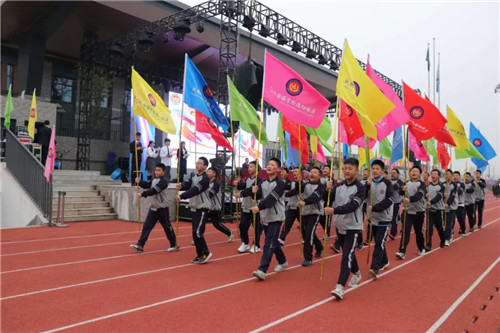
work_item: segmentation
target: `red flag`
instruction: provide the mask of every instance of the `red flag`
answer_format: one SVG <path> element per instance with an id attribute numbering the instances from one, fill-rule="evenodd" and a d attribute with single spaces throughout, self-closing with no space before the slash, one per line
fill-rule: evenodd
<path id="1" fill-rule="evenodd" d="M 443 128 L 447 122 L 445 117 L 441 113 L 431 102 L 420 96 L 410 87 L 403 82 L 404 96 L 404 101 L 405 107 L 408 111 L 410 116 L 410 120 L 408 123 L 409 129 L 416 138 L 420 141 L 428 140 L 433 137 L 437 133 L 439 129 Z"/>
<path id="2" fill-rule="evenodd" d="M 456 144 L 453 138 L 447 129 L 446 125 L 436 131 L 438 132 L 434 135 L 435 139 L 444 143 L 446 143 L 456 148 Z M 426 96 L 425 95 L 425 99 L 430 103 L 431 103 L 430 99 Z"/>
<path id="3" fill-rule="evenodd" d="M 354 109 L 350 106 L 344 101 L 340 100 L 339 102 L 340 106 L 340 120 L 343 122 L 345 131 L 347 136 L 347 141 L 348 145 L 352 145 L 357 138 L 363 137 L 364 133 L 363 129 L 359 121 L 359 119 Z"/>
<path id="4" fill-rule="evenodd" d="M 202 113 L 196 110 L 196 130 L 199 132 L 207 133 L 211 134 L 212 138 L 216 143 L 217 145 L 222 146 L 226 148 L 231 152 L 233 150 L 227 139 L 223 135 L 219 130 L 216 124 L 210 119 Z"/>
<path id="5" fill-rule="evenodd" d="M 307 164 L 309 157 L 309 147 L 307 137 L 307 132 L 304 126 L 299 125 L 290 121 L 283 113 L 282 115 L 282 129 L 290 134 L 290 143 L 292 148 L 299 150 L 299 127 L 300 129 L 300 139 L 301 143 L 300 145 L 301 151 L 300 155 L 301 155 L 302 164 Z"/>
<path id="6" fill-rule="evenodd" d="M 446 146 L 443 142 L 437 141 L 437 149 L 438 159 L 441 165 L 442 170 L 443 169 L 446 169 L 451 160 L 451 158 L 448 153 Z"/>

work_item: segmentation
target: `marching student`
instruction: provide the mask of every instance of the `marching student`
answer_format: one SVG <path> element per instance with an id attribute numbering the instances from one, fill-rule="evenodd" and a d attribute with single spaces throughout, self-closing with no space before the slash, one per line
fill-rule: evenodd
<path id="1" fill-rule="evenodd" d="M 285 184 L 285 207 L 288 205 L 289 197 L 286 196 L 286 193 L 290 190 L 292 181 L 288 178 L 289 170 L 289 169 L 283 166 L 281 170 L 281 177 Z"/>
<path id="2" fill-rule="evenodd" d="M 365 187 L 366 187 L 367 209 L 367 215 L 372 227 L 372 237 L 375 241 L 371 266 L 369 274 L 377 280 L 379 271 L 385 269 L 389 264 L 385 244 L 385 239 L 387 235 L 388 228 L 391 222 L 393 215 L 393 204 L 392 200 L 393 194 L 393 186 L 390 180 L 384 178 L 384 163 L 380 160 L 374 160 L 371 165 L 372 177 L 367 179 Z"/>
<path id="3" fill-rule="evenodd" d="M 180 195 L 176 195 L 175 199 L 178 203 L 182 199 L 189 199 L 189 205 L 193 213 L 192 216 L 192 234 L 196 249 L 197 256 L 190 263 L 199 264 L 205 264 L 211 258 L 212 254 L 209 250 L 204 236 L 205 224 L 208 217 L 211 204 L 208 191 L 210 182 L 208 175 L 205 171 L 208 165 L 208 160 L 204 157 L 200 157 L 196 163 L 196 173 L 186 181 L 177 184 L 175 189 L 185 192 Z"/>
<path id="4" fill-rule="evenodd" d="M 429 173 L 426 171 L 427 172 L 423 172 L 422 176 L 422 180 L 427 186 L 430 182 L 429 177 L 430 177 Z"/>
<path id="5" fill-rule="evenodd" d="M 397 234 L 397 224 L 400 219 L 400 208 L 403 197 L 400 192 L 404 185 L 403 181 L 398 177 L 400 177 L 400 173 L 398 169 L 394 168 L 391 172 L 391 182 L 393 186 L 393 195 L 392 199 L 394 204 L 393 207 L 393 214 L 391 222 L 391 226 L 389 234 L 389 239 L 394 240 Z"/>
<path id="6" fill-rule="evenodd" d="M 249 163 L 248 171 L 249 177 L 245 180 L 241 180 L 238 177 L 233 183 L 240 191 L 235 193 L 235 198 L 243 198 L 241 206 L 241 213 L 239 229 L 242 242 L 240 246 L 237 250 L 240 254 L 248 251 L 251 253 L 260 252 L 260 238 L 262 231 L 259 214 L 255 214 L 255 229 L 254 231 L 255 235 L 252 247 L 249 244 L 249 228 L 253 223 L 254 215 L 250 209 L 253 205 L 253 201 L 254 197 L 252 192 L 252 188 L 255 184 L 255 177 L 257 177 L 257 185 L 263 180 L 258 175 L 258 168 L 256 160 Z"/>
<path id="7" fill-rule="evenodd" d="M 150 234 L 157 222 L 159 221 L 170 243 L 170 247 L 166 250 L 169 252 L 177 251 L 180 247 L 176 244 L 176 236 L 169 219 L 169 211 L 167 199 L 167 194 L 165 190 L 168 186 L 168 180 L 164 177 L 166 168 L 164 164 L 160 163 L 155 166 L 155 177 L 153 180 L 145 181 L 141 181 L 139 177 L 136 177 L 135 182 L 139 184 L 139 186 L 148 190 L 137 194 L 137 198 L 142 198 L 152 197 L 151 205 L 142 229 L 142 233 L 137 243 L 129 245 L 138 252 L 142 252 L 145 244 Z"/>
<path id="8" fill-rule="evenodd" d="M 294 168 L 293 172 L 296 182 L 291 181 L 286 185 L 285 197 L 288 197 L 288 203 L 286 203 L 285 216 L 285 222 L 283 228 L 279 237 L 278 241 L 283 247 L 285 244 L 285 240 L 293 225 L 295 220 L 299 220 L 299 212 L 297 204 L 298 202 L 298 189 L 296 186 L 302 179 L 298 167 Z"/>
<path id="9" fill-rule="evenodd" d="M 484 208 L 485 198 L 485 190 L 486 184 L 485 180 L 481 178 L 482 173 L 480 170 L 476 170 L 475 173 L 475 188 L 476 186 L 475 195 L 475 205 L 477 213 L 476 212 L 477 220 L 477 225 L 478 229 L 481 229 L 482 225 L 482 221 Z"/>
<path id="10" fill-rule="evenodd" d="M 323 229 L 324 231 L 326 228 L 326 234 L 327 240 L 329 240 L 331 236 L 331 219 L 330 217 L 326 219 L 323 213 L 320 217 L 320 222 Z M 322 169 L 322 178 L 321 176 L 320 181 L 324 186 L 328 180 L 329 182 L 330 174 L 330 166 L 328 165 L 324 165 Z M 333 174 L 332 177 L 333 179 Z"/>
<path id="11" fill-rule="evenodd" d="M 470 173 L 466 172 L 464 176 L 465 186 L 465 207 L 468 220 L 469 224 L 470 232 L 474 231 L 476 221 L 475 220 L 475 190 L 476 190 L 474 182 L 472 181 L 472 177 Z"/>
<path id="12" fill-rule="evenodd" d="M 262 198 L 259 202 L 257 206 L 252 206 L 251 211 L 255 214 L 260 213 L 263 225 L 265 236 L 265 243 L 261 260 L 258 270 L 253 271 L 253 275 L 260 280 L 265 280 L 267 271 L 274 253 L 279 264 L 274 269 L 275 272 L 282 272 L 288 265 L 285 255 L 278 241 L 278 237 L 280 232 L 281 224 L 285 217 L 284 195 L 285 185 L 281 178 L 277 175 L 282 164 L 278 158 L 271 158 L 267 165 L 267 169 L 268 178 L 264 180 L 257 186 L 252 186 L 252 192 L 257 194 L 257 198 Z"/>
<path id="13" fill-rule="evenodd" d="M 325 208 L 325 215 L 334 215 L 334 224 L 338 231 L 338 239 L 343 252 L 342 257 L 340 271 L 336 287 L 331 293 L 337 300 L 342 300 L 344 296 L 345 285 L 349 277 L 350 273 L 354 273 L 348 285 L 352 287 L 357 286 L 361 276 L 356 258 L 355 251 L 357 240 L 362 231 L 363 225 L 363 218 L 361 206 L 365 196 L 365 188 L 356 178 L 358 172 L 359 162 L 356 158 L 348 158 L 344 163 L 343 174 L 344 172 L 344 180 L 334 186 L 332 181 L 327 182 L 327 189 L 331 188 L 330 197 L 331 206 Z M 326 201 L 328 197 L 328 190 L 323 196 Z"/>
<path id="14" fill-rule="evenodd" d="M 458 202 L 458 206 L 456 212 L 456 218 L 460 226 L 459 233 L 462 237 L 466 235 L 466 226 L 465 221 L 466 217 L 465 204 L 465 184 L 460 181 L 461 175 L 459 171 L 455 171 L 453 174 L 453 179 L 454 183 L 458 185 L 458 190 L 457 194 Z"/>
<path id="15" fill-rule="evenodd" d="M 443 184 L 440 182 L 441 172 L 436 169 L 431 171 L 431 183 L 429 184 L 428 191 L 429 191 L 426 195 L 428 200 L 426 203 L 427 207 L 429 207 L 429 230 L 428 239 L 426 247 L 426 251 L 430 251 L 432 248 L 432 242 L 433 232 L 434 226 L 437 229 L 440 240 L 440 248 L 444 247 L 445 243 L 445 236 L 443 226 L 443 221 L 444 201 L 443 201 L 445 189 Z"/>
<path id="16" fill-rule="evenodd" d="M 456 216 L 456 212 L 458 205 L 458 185 L 452 181 L 453 172 L 450 168 L 445 171 L 445 217 L 445 246 L 450 246 L 453 237 L 455 220 Z"/>
<path id="17" fill-rule="evenodd" d="M 364 186 L 365 186 L 368 178 L 369 173 L 367 169 L 364 169 L 362 174 L 362 178 L 360 179 L 360 183 Z M 369 226 L 367 223 L 367 232 L 366 239 L 363 243 L 363 237 L 362 232 L 360 236 L 359 245 L 361 245 L 360 250 L 364 244 L 366 246 L 368 245 L 368 241 L 369 235 L 368 236 L 369 230 Z M 367 208 L 366 196 L 365 199 L 362 205 L 363 219 L 364 220 L 366 216 L 366 206 Z"/>
<path id="18" fill-rule="evenodd" d="M 220 183 L 217 181 L 218 169 L 214 167 L 211 167 L 207 169 L 207 174 L 210 180 L 208 193 L 211 200 L 210 210 L 209 212 L 207 221 L 210 220 L 216 229 L 228 236 L 228 241 L 230 244 L 233 240 L 233 231 L 226 227 L 222 222 L 222 218 L 221 203 L 222 195 L 220 189 Z"/>
<path id="19" fill-rule="evenodd" d="M 420 178 L 422 172 L 420 166 L 414 166 L 410 172 L 410 179 L 403 188 L 403 191 L 407 192 L 407 197 L 403 199 L 406 211 L 406 221 L 403 221 L 403 237 L 401 239 L 399 251 L 396 253 L 396 257 L 402 260 L 406 259 L 406 249 L 410 239 L 411 228 L 414 228 L 419 255 L 425 255 L 425 250 L 423 228 L 426 207 L 425 198 L 427 192 L 425 183 Z"/>
<path id="20" fill-rule="evenodd" d="M 316 250 L 315 257 L 320 258 L 323 251 L 323 246 L 316 234 L 316 228 L 320 218 L 323 217 L 323 195 L 325 191 L 325 185 L 321 183 L 320 179 L 321 175 L 321 170 L 317 167 L 313 167 L 310 172 L 310 182 L 302 184 L 303 193 L 302 194 L 302 200 L 298 202 L 298 206 L 302 208 L 302 221 L 304 232 L 304 243 L 303 252 L 304 260 L 302 264 L 303 267 L 307 267 L 313 265 L 312 248 L 314 244 Z"/>

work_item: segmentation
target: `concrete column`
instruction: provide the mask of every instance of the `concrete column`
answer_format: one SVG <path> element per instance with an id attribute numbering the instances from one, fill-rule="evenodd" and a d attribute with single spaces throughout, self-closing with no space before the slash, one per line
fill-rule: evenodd
<path id="1" fill-rule="evenodd" d="M 44 56 L 46 40 L 40 37 L 32 36 L 27 38 L 20 44 L 19 53 L 19 91 L 26 90 L 26 94 L 32 94 L 33 89 L 36 89 L 37 96 L 40 96 L 42 85 L 42 81 L 44 66 Z"/>

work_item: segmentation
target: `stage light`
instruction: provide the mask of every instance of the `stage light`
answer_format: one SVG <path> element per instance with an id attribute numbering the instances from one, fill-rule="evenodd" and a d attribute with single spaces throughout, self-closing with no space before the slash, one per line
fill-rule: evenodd
<path id="1" fill-rule="evenodd" d="M 245 15 L 243 21 L 242 25 L 246 28 L 251 31 L 256 24 L 256 22 L 254 18 L 250 16 Z"/>
<path id="2" fill-rule="evenodd" d="M 149 52 L 150 48 L 154 43 L 153 37 L 153 33 L 149 32 L 139 32 L 137 35 L 137 41 L 139 46 L 139 50 L 145 52 Z"/>
<path id="3" fill-rule="evenodd" d="M 312 49 L 308 48 L 306 54 L 306 58 L 312 59 L 316 57 L 316 54 Z"/>
<path id="4" fill-rule="evenodd" d="M 174 39 L 178 41 L 183 41 L 185 37 L 186 34 L 191 32 L 190 23 L 188 20 L 181 20 L 181 21 L 177 23 L 177 24 L 174 28 Z"/>
<path id="5" fill-rule="evenodd" d="M 197 24 L 196 29 L 199 33 L 203 33 L 204 31 L 204 23 L 203 21 L 199 21 Z"/>
<path id="6" fill-rule="evenodd" d="M 330 63 L 330 69 L 334 70 L 338 70 L 339 69 L 339 65 L 335 60 L 331 60 Z"/>
<path id="7" fill-rule="evenodd" d="M 301 51 L 302 49 L 301 45 L 298 43 L 294 41 L 292 45 L 292 49 L 291 49 L 292 51 L 297 53 Z"/>
<path id="8" fill-rule="evenodd" d="M 328 63 L 327 59 L 322 55 L 320 54 L 318 59 L 318 63 L 321 65 L 324 65 Z"/>
<path id="9" fill-rule="evenodd" d="M 261 28 L 259 31 L 259 35 L 260 35 L 266 38 L 266 37 L 270 36 L 271 32 L 271 28 L 268 26 L 263 24 L 262 23 Z"/>
<path id="10" fill-rule="evenodd" d="M 288 43 L 289 42 L 288 38 L 283 35 L 280 33 L 278 33 L 277 36 L 277 44 L 280 45 L 284 45 Z"/>

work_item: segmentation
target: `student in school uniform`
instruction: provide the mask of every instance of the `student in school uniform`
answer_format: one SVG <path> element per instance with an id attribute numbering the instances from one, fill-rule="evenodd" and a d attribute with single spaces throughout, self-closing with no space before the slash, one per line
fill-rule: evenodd
<path id="1" fill-rule="evenodd" d="M 476 221 L 475 220 L 475 190 L 476 190 L 474 181 L 472 179 L 472 175 L 467 171 L 464 176 L 465 188 L 465 206 L 467 217 L 469 224 L 469 231 L 472 232 L 474 231 Z"/>
<path id="2" fill-rule="evenodd" d="M 431 181 L 428 187 L 428 192 L 426 195 L 427 199 L 426 206 L 429 207 L 429 223 L 428 240 L 426 246 L 426 251 L 430 251 L 432 248 L 432 241 L 434 226 L 438 232 L 440 240 L 440 248 L 444 247 L 445 243 L 445 236 L 443 226 L 444 198 L 444 193 L 445 189 L 443 184 L 440 182 L 441 172 L 436 169 L 431 171 Z"/>
<path id="3" fill-rule="evenodd" d="M 459 171 L 454 171 L 453 175 L 453 179 L 454 183 L 458 185 L 458 190 L 457 195 L 458 201 L 458 205 L 456 213 L 456 218 L 459 224 L 459 233 L 462 237 L 466 235 L 466 221 L 465 198 L 465 184 L 460 181 L 461 175 Z"/>
<path id="4" fill-rule="evenodd" d="M 285 184 L 286 191 L 285 192 L 285 198 L 288 198 L 288 202 L 286 202 L 285 211 L 285 222 L 278 240 L 282 247 L 285 245 L 285 240 L 293 225 L 295 220 L 299 220 L 299 210 L 297 205 L 298 201 L 298 189 L 296 186 L 302 179 L 298 168 L 296 166 L 293 172 L 294 176 L 296 180 L 295 182 L 290 181 L 288 184 Z"/>
<path id="5" fill-rule="evenodd" d="M 321 215 L 319 219 L 320 219 L 320 223 L 323 228 L 323 230 L 326 230 L 326 236 L 328 241 L 331 237 L 331 218 L 325 219 L 325 215 Z M 321 170 L 322 174 L 320 180 L 321 184 L 325 185 L 328 180 L 329 182 L 330 176 L 330 166 L 328 165 L 324 165 Z M 332 177 L 333 179 L 333 174 Z"/>
<path id="6" fill-rule="evenodd" d="M 279 176 L 279 172 L 281 165 L 280 159 L 275 158 L 271 158 L 266 167 L 268 178 L 262 181 L 261 184 L 252 188 L 252 192 L 257 194 L 257 196 L 260 200 L 258 205 L 252 207 L 251 210 L 254 214 L 260 213 L 261 218 L 265 235 L 265 243 L 259 268 L 252 274 L 260 280 L 265 280 L 267 271 L 270 265 L 273 255 L 275 255 L 278 263 L 274 270 L 276 272 L 282 272 L 288 265 L 286 257 L 278 240 L 282 222 L 285 218 L 285 212 L 284 197 L 285 185 L 283 181 Z"/>
<path id="7" fill-rule="evenodd" d="M 218 169 L 214 167 L 211 167 L 206 171 L 210 181 L 208 192 L 211 203 L 207 221 L 211 221 L 215 228 L 225 234 L 228 238 L 229 243 L 233 241 L 233 231 L 226 227 L 222 222 L 222 218 L 221 203 L 222 195 L 220 189 L 220 184 L 217 179 L 218 173 Z"/>
<path id="8" fill-rule="evenodd" d="M 393 186 L 393 197 L 392 199 L 394 204 L 393 207 L 393 213 L 389 235 L 390 240 L 394 240 L 397 234 L 397 224 L 400 219 L 400 208 L 403 198 L 400 192 L 404 185 L 403 181 L 400 178 L 400 173 L 398 169 L 394 168 L 391 172 L 391 182 Z"/>
<path id="9" fill-rule="evenodd" d="M 456 216 L 456 211 L 458 207 L 458 185 L 452 181 L 453 176 L 453 172 L 450 168 L 445 171 L 445 217 L 445 246 L 450 246 L 451 242 L 453 238 L 454 231 L 454 227 Z"/>
<path id="10" fill-rule="evenodd" d="M 361 275 L 355 253 L 355 248 L 363 227 L 363 217 L 361 205 L 365 197 L 365 188 L 356 178 L 358 173 L 359 161 L 354 158 L 348 158 L 344 163 L 344 180 L 334 186 L 332 181 L 327 182 L 327 190 L 324 195 L 324 200 L 328 199 L 328 189 L 331 189 L 330 197 L 331 205 L 325 209 L 325 214 L 334 216 L 334 224 L 338 231 L 338 237 L 340 245 L 342 249 L 342 258 L 340 266 L 340 271 L 336 287 L 331 293 L 337 300 L 342 300 L 344 296 L 345 286 L 350 274 L 353 274 L 348 286 L 355 287 L 361 278 Z"/>
<path id="11" fill-rule="evenodd" d="M 476 186 L 475 195 L 475 205 L 477 220 L 477 225 L 478 229 L 482 229 L 482 222 L 484 209 L 485 197 L 485 190 L 486 184 L 485 180 L 481 177 L 482 173 L 480 170 L 476 170 L 475 173 L 475 188 Z"/>

